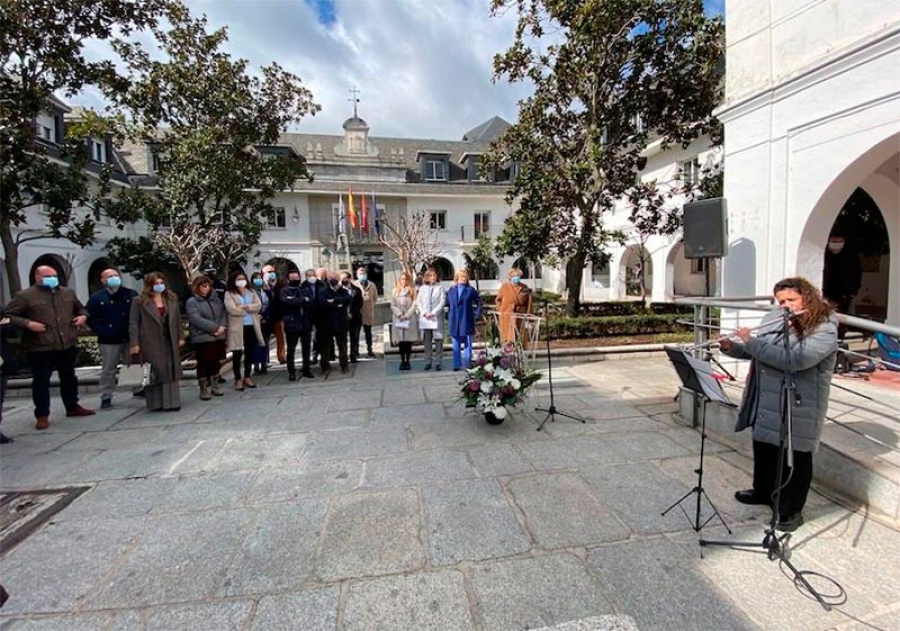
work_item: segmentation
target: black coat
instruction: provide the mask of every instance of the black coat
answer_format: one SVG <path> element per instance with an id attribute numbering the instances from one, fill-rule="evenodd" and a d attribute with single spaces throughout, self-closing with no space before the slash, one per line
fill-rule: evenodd
<path id="1" fill-rule="evenodd" d="M 313 297 L 312 284 L 305 283 L 296 287 L 288 285 L 283 286 L 279 294 L 281 309 L 285 331 L 310 331 L 313 327 L 313 319 L 315 303 Z"/>
<path id="2" fill-rule="evenodd" d="M 98 344 L 126 344 L 129 340 L 129 322 L 132 303 L 137 294 L 134 290 L 126 287 L 121 287 L 116 291 L 111 293 L 105 288 L 94 293 L 90 298 L 87 305 L 88 317 L 88 326 L 97 334 Z"/>
<path id="3" fill-rule="evenodd" d="M 351 282 L 349 285 L 344 286 L 350 296 L 350 300 L 348 304 L 349 323 L 359 326 L 362 322 L 362 311 L 364 299 L 361 289 L 356 285 Z"/>
<path id="4" fill-rule="evenodd" d="M 318 294 L 317 307 L 319 311 L 320 319 L 316 326 L 331 332 L 344 332 L 348 330 L 349 319 L 347 310 L 350 302 L 350 295 L 346 288 L 339 286 L 335 288 L 329 285 L 325 285 L 324 289 Z"/>

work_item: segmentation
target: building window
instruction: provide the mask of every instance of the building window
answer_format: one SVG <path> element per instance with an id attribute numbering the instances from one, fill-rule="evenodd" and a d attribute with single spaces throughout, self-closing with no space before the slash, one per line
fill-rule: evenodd
<path id="1" fill-rule="evenodd" d="M 424 160 L 423 174 L 424 180 L 438 180 L 443 181 L 447 179 L 446 177 L 445 166 L 444 162 L 440 160 Z"/>
<path id="2" fill-rule="evenodd" d="M 159 154 L 155 152 L 150 152 L 150 159 L 151 163 L 150 170 L 151 173 L 158 173 L 160 169 L 160 158 Z"/>
<path id="3" fill-rule="evenodd" d="M 708 259 L 704 258 L 698 259 L 691 259 L 691 274 L 705 274 L 708 266 Z"/>
<path id="4" fill-rule="evenodd" d="M 272 216 L 266 218 L 266 228 L 271 229 L 286 229 L 286 211 L 284 207 L 274 207 L 272 210 Z"/>
<path id="5" fill-rule="evenodd" d="M 474 238 L 477 239 L 483 234 L 490 235 L 490 212 L 474 212 Z"/>
<path id="6" fill-rule="evenodd" d="M 446 211 L 440 210 L 442 211 L 430 211 L 430 228 L 433 230 L 446 230 Z"/>
<path id="7" fill-rule="evenodd" d="M 92 139 L 89 141 L 90 145 L 91 160 L 95 162 L 102 163 L 106 163 L 106 147 L 104 142 Z"/>
<path id="8" fill-rule="evenodd" d="M 36 125 L 36 134 L 39 139 L 44 140 L 50 142 L 54 142 L 54 134 L 52 128 L 42 124 L 38 123 Z"/>
<path id="9" fill-rule="evenodd" d="M 680 177 L 685 187 L 690 187 L 700 183 L 701 173 L 699 159 L 695 157 L 690 160 L 684 161 L 679 164 Z"/>

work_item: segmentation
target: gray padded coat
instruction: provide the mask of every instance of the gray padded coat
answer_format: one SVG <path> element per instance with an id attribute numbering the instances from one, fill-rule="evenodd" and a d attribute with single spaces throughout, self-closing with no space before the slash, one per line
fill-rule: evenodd
<path id="1" fill-rule="evenodd" d="M 837 318 L 833 315 L 802 339 L 797 338 L 792 330 L 789 339 L 790 354 L 785 350 L 780 323 L 782 316 L 782 309 L 774 309 L 765 316 L 756 336 L 749 339 L 746 343 L 734 342 L 726 354 L 735 358 L 752 360 L 735 431 L 752 427 L 753 440 L 779 446 L 782 420 L 782 387 L 784 371 L 790 366 L 794 371 L 796 388 L 792 403 L 792 437 L 794 451 L 815 452 L 818 447 L 828 406 L 831 379 L 835 363 L 837 348 Z"/>

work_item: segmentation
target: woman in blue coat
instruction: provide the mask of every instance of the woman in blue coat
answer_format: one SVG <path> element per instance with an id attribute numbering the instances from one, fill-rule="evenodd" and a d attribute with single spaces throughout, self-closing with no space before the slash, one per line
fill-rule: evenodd
<path id="1" fill-rule="evenodd" d="M 455 277 L 456 284 L 448 290 L 446 299 L 449 307 L 449 333 L 451 337 L 453 354 L 453 370 L 458 371 L 470 365 L 472 342 L 475 331 L 475 323 L 481 317 L 482 307 L 482 301 L 476 290 L 469 285 L 469 275 L 467 270 L 463 269 L 458 271 Z"/>

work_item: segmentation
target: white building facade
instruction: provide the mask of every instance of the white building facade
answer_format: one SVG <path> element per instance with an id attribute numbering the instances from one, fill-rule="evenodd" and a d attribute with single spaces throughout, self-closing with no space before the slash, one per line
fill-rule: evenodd
<path id="1" fill-rule="evenodd" d="M 868 313 L 893 325 L 900 325 L 900 3 L 875 0 L 781 0 L 772 3 L 755 0 L 726 0 L 726 99 L 718 114 L 725 127 L 724 188 L 729 210 L 730 254 L 723 260 L 722 293 L 733 296 L 766 295 L 780 278 L 800 274 L 819 285 L 822 281 L 826 245 L 839 214 L 853 193 L 861 188 L 879 209 L 886 230 L 890 253 L 864 260 L 862 286 L 851 312 Z"/>

